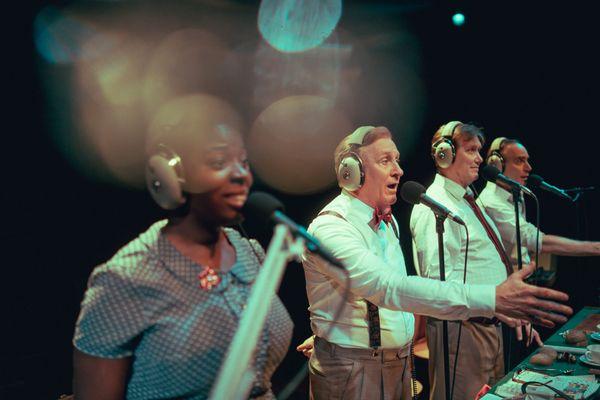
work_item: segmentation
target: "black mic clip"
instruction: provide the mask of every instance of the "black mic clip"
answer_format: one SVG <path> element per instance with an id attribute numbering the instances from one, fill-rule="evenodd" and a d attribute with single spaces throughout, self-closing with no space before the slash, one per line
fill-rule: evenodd
<path id="1" fill-rule="evenodd" d="M 596 189 L 593 185 L 588 187 L 576 187 L 562 190 L 564 192 L 570 196 L 573 203 L 577 202 L 581 197 L 584 193 L 593 191 Z"/>
<path id="2" fill-rule="evenodd" d="M 563 189 L 564 192 L 571 193 L 569 192 L 581 193 L 590 191 L 594 191 L 596 189 L 594 186 L 591 186 L 587 187 L 577 187 L 565 189 Z"/>
<path id="3" fill-rule="evenodd" d="M 556 273 L 553 271 L 547 271 L 542 268 L 536 268 L 530 276 L 525 279 L 525 282 L 532 285 L 544 287 L 552 287 L 556 280 Z"/>

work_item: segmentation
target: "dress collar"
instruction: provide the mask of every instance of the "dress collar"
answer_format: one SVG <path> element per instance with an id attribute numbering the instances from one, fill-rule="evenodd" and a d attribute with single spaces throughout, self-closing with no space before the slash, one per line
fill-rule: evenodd
<path id="1" fill-rule="evenodd" d="M 229 228 L 223 228 L 224 234 L 234 248 L 236 255 L 236 261 L 229 271 L 223 273 L 219 273 L 222 279 L 220 284 L 212 290 L 220 291 L 224 290 L 233 278 L 244 284 L 249 284 L 253 282 L 258 271 L 257 267 L 260 263 L 252 253 L 249 242 L 244 243 L 239 233 L 233 229 Z M 204 270 L 205 266 L 199 264 L 180 253 L 172 243 L 168 239 L 165 233 L 161 229 L 158 237 L 156 251 L 156 256 L 162 264 L 176 275 L 188 281 L 198 282 L 198 275 Z"/>

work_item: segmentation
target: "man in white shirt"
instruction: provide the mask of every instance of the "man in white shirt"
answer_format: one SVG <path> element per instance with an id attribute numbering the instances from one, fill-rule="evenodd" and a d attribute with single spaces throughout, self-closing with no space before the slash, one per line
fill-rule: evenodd
<path id="1" fill-rule="evenodd" d="M 478 203 L 483 206 L 498 228 L 503 244 L 511 258 L 513 265 L 517 265 L 516 224 L 513 196 L 509 189 L 491 182 L 488 182 L 478 198 Z M 486 163 L 495 166 L 506 176 L 525 186 L 532 169 L 527 149 L 517 140 L 504 137 L 499 137 L 492 142 L 486 157 Z M 600 256 L 600 242 L 575 240 L 560 236 L 547 234 L 539 231 L 539 251 L 552 254 L 567 256 Z M 522 261 L 525 265 L 530 262 L 530 254 L 535 254 L 537 231 L 536 226 L 526 221 L 525 209 L 523 201 L 519 203 L 521 242 L 522 247 L 521 251 Z"/>
<path id="2" fill-rule="evenodd" d="M 413 312 L 448 319 L 467 319 L 474 316 L 492 317 L 496 315 L 520 318 L 540 318 L 540 322 L 565 321 L 564 317 L 539 310 L 539 308 L 570 314 L 569 308 L 540 298 L 565 301 L 565 296 L 557 292 L 524 284 L 522 280 L 531 270 L 524 271 L 501 284 L 465 285 L 455 282 L 446 283 L 407 275 L 402 252 L 398 243 L 397 224 L 389 209 L 396 201 L 396 192 L 403 172 L 399 165 L 399 154 L 387 127 L 360 127 L 340 143 L 335 152 L 335 169 L 342 192 L 322 210 L 307 230 L 318 239 L 346 266 L 349 276 L 349 292 L 345 298 L 345 274 L 309 252 L 303 258 L 312 331 L 316 336 L 309 364 L 310 392 L 313 399 L 335 398 L 358 399 L 409 398 L 410 369 L 407 362 L 408 346 L 413 334 Z M 304 343 L 298 349 L 310 354 L 311 343 Z M 345 306 L 339 318 L 334 320 L 336 312 L 343 302 Z"/>
<path id="3" fill-rule="evenodd" d="M 484 140 L 481 130 L 475 126 L 457 121 L 452 121 L 439 128 L 432 140 L 432 155 L 438 171 L 433 182 L 427 189 L 427 194 L 464 220 L 466 228 L 448 219 L 444 223 L 444 264 L 446 281 L 473 284 L 499 285 L 512 271 L 509 260 L 501 243 L 498 230 L 485 211 L 476 205 L 470 185 L 478 178 L 479 166 L 483 160 L 480 153 Z M 500 321 L 495 318 L 471 318 L 466 321 L 449 321 L 448 329 L 450 384 L 453 389 L 453 399 L 473 399 L 485 383 L 493 386 L 504 374 L 502 332 Z M 410 221 L 415 257 L 421 276 L 440 280 L 440 266 L 435 214 L 428 208 L 420 203 L 413 208 Z M 445 398 L 445 390 L 442 321 L 429 317 L 426 326 L 427 340 L 430 354 L 429 367 L 431 399 Z M 457 345 L 460 337 L 460 348 L 457 361 Z M 539 337 L 534 329 L 533 334 L 539 343 Z M 452 385 L 454 369 L 456 376 L 454 385 Z"/>

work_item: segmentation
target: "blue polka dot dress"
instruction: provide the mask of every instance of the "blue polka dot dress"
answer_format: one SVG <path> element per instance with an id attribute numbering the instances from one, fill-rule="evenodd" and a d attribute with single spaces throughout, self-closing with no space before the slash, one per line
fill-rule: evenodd
<path id="1" fill-rule="evenodd" d="M 74 335 L 73 345 L 83 353 L 103 358 L 132 358 L 132 371 L 127 387 L 127 399 L 162 399 L 173 398 L 202 399 L 207 398 L 237 327 L 265 252 L 256 241 L 243 238 L 234 229 L 224 228 L 225 235 L 236 251 L 236 262 L 230 270 L 220 275 L 220 283 L 210 290 L 201 289 L 198 276 L 204 268 L 180 254 L 161 231 L 167 221 L 160 221 L 151 226 L 147 231 L 121 249 L 106 263 L 97 267 L 90 276 Z M 253 366 L 256 372 L 253 394 L 261 398 L 271 398 L 270 377 L 287 352 L 291 339 L 293 324 L 280 299 L 275 295 L 253 359 Z"/>

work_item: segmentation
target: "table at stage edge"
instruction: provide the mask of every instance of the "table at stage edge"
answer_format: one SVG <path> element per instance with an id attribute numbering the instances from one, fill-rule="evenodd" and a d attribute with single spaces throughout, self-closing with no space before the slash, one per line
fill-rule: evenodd
<path id="1" fill-rule="evenodd" d="M 592 314 L 600 313 L 600 307 L 584 307 L 578 312 L 562 326 L 556 330 L 556 332 L 543 343 L 546 345 L 569 346 L 559 334 L 569 329 L 575 328 L 578 325 L 587 317 Z M 568 369 L 575 369 L 573 375 L 587 375 L 590 368 L 595 368 L 583 364 L 578 360 L 575 364 L 562 361 L 556 361 L 550 366 L 547 368 Z M 537 353 L 537 350 L 522 361 L 503 378 L 497 384 L 493 386 L 489 393 L 495 393 L 496 388 L 512 378 L 515 371 L 522 366 L 529 365 L 529 360 L 531 356 Z M 600 399 L 600 389 L 595 394 L 587 399 Z M 598 343 L 591 339 L 588 333 L 588 344 Z M 576 358 L 579 358 L 579 353 Z"/>

